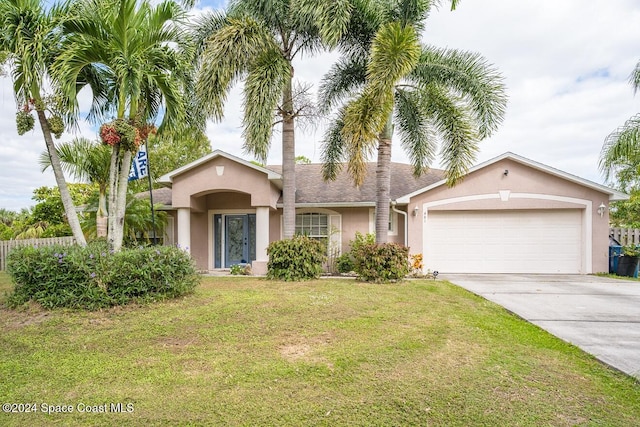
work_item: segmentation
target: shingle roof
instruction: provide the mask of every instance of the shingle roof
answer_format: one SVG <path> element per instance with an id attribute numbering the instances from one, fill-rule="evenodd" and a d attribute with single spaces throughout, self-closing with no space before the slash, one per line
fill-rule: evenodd
<path id="1" fill-rule="evenodd" d="M 163 187 L 161 188 L 153 189 L 153 200 L 154 204 L 161 204 L 169 208 L 172 204 L 172 189 Z M 144 192 L 136 193 L 136 197 L 141 198 L 149 198 L 149 191 Z"/>
<path id="2" fill-rule="evenodd" d="M 367 174 L 363 184 L 360 188 L 356 188 L 345 167 L 339 174 L 335 181 L 325 182 L 322 177 L 322 164 L 296 164 L 296 204 L 323 204 L 327 205 L 336 204 L 374 204 L 376 199 L 376 163 L 367 163 Z M 391 185 L 390 198 L 393 200 L 435 183 L 443 179 L 444 171 L 432 168 L 416 179 L 413 175 L 413 169 L 412 165 L 391 162 Z M 153 189 L 154 203 L 161 203 L 169 208 L 172 203 L 172 190 L 168 188 Z M 281 173 L 282 169 L 280 165 L 266 167 L 276 173 Z M 139 194 L 148 197 L 147 192 Z"/>
<path id="3" fill-rule="evenodd" d="M 375 203 L 376 197 L 376 163 L 367 163 L 367 174 L 363 184 L 360 188 L 356 188 L 345 167 L 341 171 L 335 181 L 325 182 L 322 177 L 322 164 L 296 164 L 296 203 L 303 204 L 329 204 L 334 203 L 338 204 L 355 203 Z M 391 162 L 391 185 L 390 198 L 393 200 L 399 197 L 416 191 L 441 180 L 444 176 L 444 170 L 430 169 L 417 178 L 413 177 L 413 169 L 412 165 Z M 272 170 L 281 174 L 281 166 L 266 166 Z"/>

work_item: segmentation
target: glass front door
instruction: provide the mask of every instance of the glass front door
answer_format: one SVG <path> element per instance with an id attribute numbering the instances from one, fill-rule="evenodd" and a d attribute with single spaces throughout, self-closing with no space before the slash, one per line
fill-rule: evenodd
<path id="1" fill-rule="evenodd" d="M 214 215 L 214 268 L 228 268 L 234 265 L 248 263 L 256 259 L 255 241 L 256 227 L 255 214 L 232 214 L 228 215 Z"/>

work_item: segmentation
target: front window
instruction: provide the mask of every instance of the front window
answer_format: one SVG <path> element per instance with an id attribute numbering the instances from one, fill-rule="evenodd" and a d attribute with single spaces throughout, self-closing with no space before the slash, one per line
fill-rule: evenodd
<path id="1" fill-rule="evenodd" d="M 301 235 L 320 240 L 326 239 L 329 235 L 329 226 L 328 215 L 319 213 L 306 213 L 304 214 L 297 214 L 296 216 L 295 233 Z"/>

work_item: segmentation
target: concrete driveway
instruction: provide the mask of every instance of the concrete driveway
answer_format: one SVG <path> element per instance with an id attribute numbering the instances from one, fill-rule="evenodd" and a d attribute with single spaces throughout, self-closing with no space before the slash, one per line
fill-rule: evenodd
<path id="1" fill-rule="evenodd" d="M 576 275 L 462 274 L 442 274 L 440 277 L 498 304 L 558 337 L 583 349 L 605 363 L 640 380 L 640 282 L 614 279 L 594 276 Z"/>

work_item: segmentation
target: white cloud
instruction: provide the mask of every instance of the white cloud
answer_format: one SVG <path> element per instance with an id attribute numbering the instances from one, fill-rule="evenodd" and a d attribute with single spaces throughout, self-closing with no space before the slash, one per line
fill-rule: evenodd
<path id="1" fill-rule="evenodd" d="M 627 78 L 640 58 L 637 42 L 640 38 L 640 4 L 635 0 L 523 0 L 508 2 L 501 0 L 463 1 L 455 12 L 449 11 L 444 1 L 441 10 L 432 11 L 422 40 L 435 46 L 470 50 L 480 53 L 504 75 L 509 95 L 509 103 L 504 123 L 495 135 L 481 144 L 480 161 L 511 151 L 570 173 L 598 182 L 603 181 L 597 169 L 598 157 L 605 137 L 640 110 L 640 98 L 634 96 Z M 52 174 L 40 174 L 37 157 L 45 145 L 37 131 L 18 138 L 13 119 L 16 110 L 9 80 L 5 78 L 0 80 L 0 206 L 15 209 L 30 205 L 31 190 L 41 185 L 54 185 Z M 210 125 L 207 132 L 213 147 L 247 158 L 243 152 L 241 135 L 242 97 L 240 87 L 231 92 L 225 111 L 225 122 Z M 296 78 L 316 84 L 337 56 L 330 54 L 300 60 L 295 64 Z M 322 131 L 321 127 L 314 132 L 296 132 L 297 153 L 319 162 Z M 272 164 L 281 162 L 280 142 L 276 134 L 268 160 Z M 394 161 L 406 161 L 398 145 L 394 145 Z M 95 138 L 95 131 L 86 125 L 83 130 L 89 138 Z M 217 7 L 220 3 L 205 2 L 202 7 Z"/>

